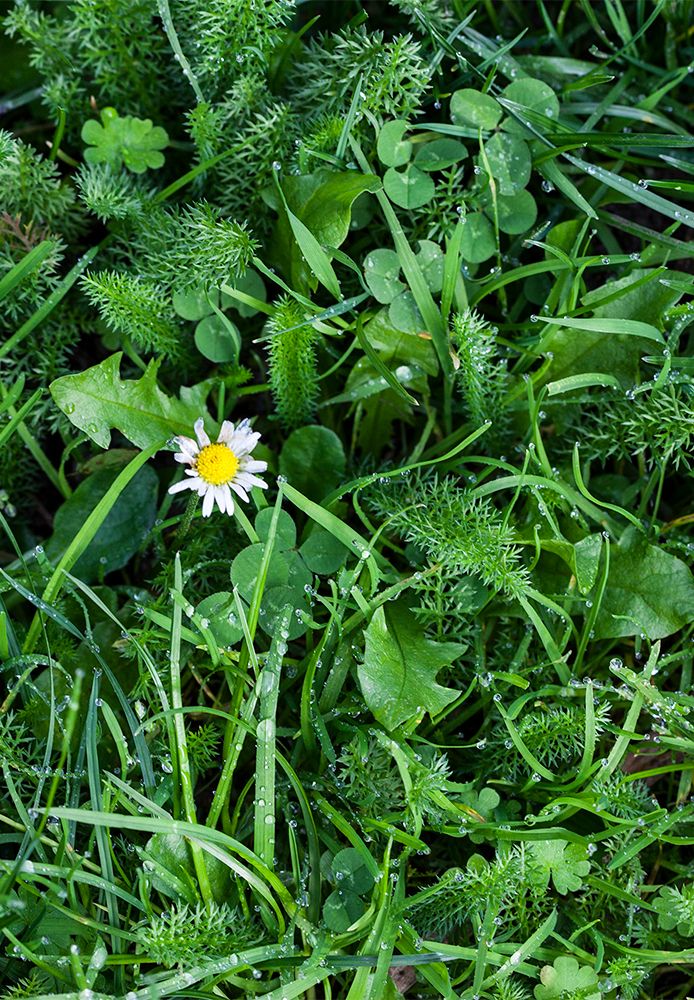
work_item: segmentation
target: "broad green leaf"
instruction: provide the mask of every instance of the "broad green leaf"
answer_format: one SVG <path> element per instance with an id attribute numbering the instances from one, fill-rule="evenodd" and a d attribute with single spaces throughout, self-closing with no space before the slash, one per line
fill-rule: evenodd
<path id="1" fill-rule="evenodd" d="M 280 456 L 280 471 L 290 484 L 310 499 L 319 501 L 338 485 L 345 471 L 346 461 L 343 445 L 338 435 L 328 428 L 316 425 L 311 425 L 294 430 L 286 440 Z"/>
<path id="2" fill-rule="evenodd" d="M 281 550 L 273 549 L 270 560 L 260 607 L 259 625 L 267 635 L 273 634 L 287 604 L 294 610 L 308 611 L 308 597 L 306 588 L 311 586 L 313 577 L 298 553 L 290 549 Z M 263 559 L 265 546 L 262 542 L 245 547 L 233 560 L 230 573 L 232 582 L 238 589 L 239 593 L 247 602 L 251 602 Z M 289 638 L 294 640 L 305 633 L 307 626 L 300 616 L 292 614 L 289 625 Z"/>
<path id="3" fill-rule="evenodd" d="M 308 568 L 314 573 L 321 575 L 330 575 L 337 572 L 345 562 L 348 553 L 344 545 L 328 532 L 319 528 L 311 533 L 301 546 L 299 550 L 301 556 Z"/>
<path id="4" fill-rule="evenodd" d="M 492 173 L 499 186 L 499 190 L 502 195 L 513 195 L 525 188 L 530 179 L 532 164 L 530 152 L 527 143 L 521 138 L 515 135 L 500 132 L 492 136 L 484 145 L 484 151 Z"/>
<path id="5" fill-rule="evenodd" d="M 297 536 L 295 523 L 291 515 L 286 510 L 280 510 L 277 515 L 275 534 L 274 549 L 280 551 L 294 548 Z M 269 539 L 271 524 L 275 515 L 273 507 L 266 507 L 257 514 L 254 525 L 260 541 L 265 542 Z"/>
<path id="6" fill-rule="evenodd" d="M 209 620 L 209 628 L 215 640 L 222 647 L 233 646 L 241 640 L 244 634 L 243 627 L 239 617 L 234 596 L 231 592 L 221 591 L 210 595 L 202 600 L 197 606 L 196 611 L 201 618 Z"/>
<path id="7" fill-rule="evenodd" d="M 542 968 L 540 974 L 541 984 L 535 986 L 534 992 L 535 1000 L 568 1000 L 575 997 L 581 1000 L 601 1000 L 602 994 L 598 986 L 598 976 L 590 966 L 580 966 L 577 960 L 572 956 L 561 956 L 555 959 L 552 966 L 547 965 Z"/>
<path id="8" fill-rule="evenodd" d="M 360 195 L 377 191 L 382 186 L 379 178 L 374 175 L 367 176 L 353 170 L 344 172 L 320 171 L 306 177 L 286 178 L 285 183 L 287 201 L 292 209 L 323 245 L 339 248 L 349 233 L 352 204 Z M 301 183 L 307 180 L 311 182 L 307 191 Z"/>
<path id="9" fill-rule="evenodd" d="M 537 217 L 537 204 L 531 193 L 526 190 L 522 190 L 511 196 L 497 195 L 496 202 L 499 229 L 503 232 L 510 235 L 517 235 L 525 232 L 533 226 Z M 485 211 L 489 218 L 493 220 L 493 207 L 491 192 L 487 191 L 481 202 L 485 207 Z"/>
<path id="10" fill-rule="evenodd" d="M 387 170 L 383 178 L 383 187 L 390 200 L 395 204 L 403 208 L 410 209 L 418 208 L 429 202 L 434 196 L 435 190 L 434 183 L 428 175 L 412 164 L 408 164 L 404 170 L 399 171 L 392 167 Z"/>
<path id="11" fill-rule="evenodd" d="M 594 628 L 597 639 L 635 635 L 644 632 L 652 641 L 668 636 L 694 621 L 694 577 L 684 562 L 657 546 L 649 544 L 646 538 L 634 527 L 628 527 L 618 544 L 611 546 L 609 574 L 606 588 Z"/>
<path id="12" fill-rule="evenodd" d="M 188 890 L 190 894 L 189 898 L 195 899 L 197 880 L 186 838 L 176 833 L 156 833 L 148 841 L 142 852 L 142 857 L 152 863 L 150 867 L 152 884 L 166 895 L 176 898 L 179 894 L 176 890 L 179 886 Z M 231 882 L 231 871 L 222 861 L 210 853 L 205 853 L 205 863 L 213 897 L 218 904 L 222 904 L 229 897 Z M 113 819 L 114 827 L 117 820 Z M 167 873 L 171 878 L 167 879 Z"/>
<path id="13" fill-rule="evenodd" d="M 383 304 L 388 304 L 399 294 L 404 290 L 405 286 L 399 279 L 400 271 L 400 262 L 398 256 L 392 249 L 377 249 L 370 252 L 364 260 L 364 275 L 367 284 L 377 301 Z"/>
<path id="14" fill-rule="evenodd" d="M 401 166 L 408 162 L 412 154 L 413 147 L 411 142 L 404 140 L 403 137 L 408 128 L 408 122 L 400 120 L 395 120 L 385 123 L 379 133 L 377 143 L 377 153 L 380 160 L 383 164 L 389 167 Z"/>
<path id="15" fill-rule="evenodd" d="M 662 335 L 654 326 L 638 321 L 594 318 L 585 320 L 559 319 L 555 320 L 543 317 L 543 322 L 548 322 L 554 329 L 544 336 L 541 343 L 541 352 L 554 354 L 550 370 L 551 382 L 561 386 L 568 379 L 578 375 L 608 373 L 626 390 L 636 382 L 641 357 L 653 350 L 653 341 L 662 343 Z"/>
<path id="16" fill-rule="evenodd" d="M 436 684 L 436 676 L 443 667 L 448 666 L 464 651 L 464 647 L 456 643 L 440 643 L 423 637 L 421 626 L 411 611 L 403 603 L 398 603 L 378 608 L 365 632 L 365 647 L 364 662 L 357 667 L 360 686 L 367 705 L 379 723 L 392 730 L 414 719 L 420 719 L 427 712 L 435 716 L 457 697 L 458 691 Z"/>
<path id="17" fill-rule="evenodd" d="M 424 330 L 425 324 L 412 293 L 408 290 L 403 292 L 392 301 L 388 311 L 389 321 L 396 330 L 410 334 L 416 334 Z"/>
<path id="18" fill-rule="evenodd" d="M 603 537 L 598 534 L 590 534 L 574 545 L 575 573 L 579 590 L 583 594 L 587 594 L 592 588 L 597 578 L 603 543 Z"/>
<path id="19" fill-rule="evenodd" d="M 482 212 L 474 212 L 466 215 L 461 244 L 461 254 L 463 259 L 471 263 L 480 263 L 490 258 L 496 252 L 496 241 L 493 226 Z"/>
<path id="20" fill-rule="evenodd" d="M 238 357 L 241 339 L 239 330 L 220 310 L 217 314 L 213 314 L 205 317 L 197 324 L 194 336 L 195 345 L 202 356 L 215 363 L 231 362 Z"/>
<path id="21" fill-rule="evenodd" d="M 211 301 L 219 305 L 219 294 L 217 290 L 198 287 L 174 292 L 172 298 L 173 307 L 175 312 L 184 319 L 193 321 L 202 319 L 212 313 Z"/>
<path id="22" fill-rule="evenodd" d="M 366 905 L 354 892 L 339 889 L 332 892 L 325 901 L 322 913 L 325 924 L 331 932 L 342 934 L 366 912 Z"/>
<path id="23" fill-rule="evenodd" d="M 560 106 L 557 96 L 549 85 L 540 80 L 529 77 L 525 77 L 514 81 L 503 90 L 500 96 L 504 99 L 515 103 L 545 116 L 556 120 L 559 116 Z M 533 134 L 510 115 L 502 124 L 503 130 L 522 136 L 529 136 Z"/>
<path id="24" fill-rule="evenodd" d="M 502 116 L 503 110 L 496 100 L 487 94 L 482 93 L 470 88 L 455 91 L 451 97 L 450 107 L 451 119 L 455 125 L 469 125 L 487 130 L 495 128 Z"/>
<path id="25" fill-rule="evenodd" d="M 419 336 L 420 325 L 414 333 L 408 330 L 404 331 L 394 327 L 389 321 L 388 313 L 382 308 L 364 327 L 364 334 L 385 363 L 393 370 L 400 365 L 416 366 L 430 375 L 436 375 L 439 369 L 436 353 L 430 338 Z"/>
<path id="26" fill-rule="evenodd" d="M 428 172 L 442 170 L 459 162 L 468 155 L 468 151 L 462 143 L 455 139 L 447 137 L 443 137 L 420 145 L 414 159 L 415 165 L 420 169 Z"/>
<path id="27" fill-rule="evenodd" d="M 661 324 L 664 313 L 679 301 L 686 290 L 665 284 L 662 280 L 658 280 L 658 269 L 637 269 L 618 279 L 605 283 L 583 295 L 581 301 L 582 305 L 592 309 L 594 317 L 625 320 L 635 320 L 656 326 Z M 668 277 L 684 276 L 684 272 L 668 271 Z M 651 277 L 650 281 L 642 282 L 645 277 Z"/>
<path id="28" fill-rule="evenodd" d="M 153 525 L 156 514 L 158 483 L 157 475 L 151 467 L 145 465 L 124 489 L 84 553 L 77 561 L 72 572 L 87 582 L 95 581 L 102 575 L 123 567 L 138 550 Z M 57 562 L 84 524 L 88 516 L 106 493 L 118 474 L 118 470 L 102 470 L 92 474 L 79 485 L 71 496 L 56 512 L 53 534 L 46 544 L 46 553 L 51 560 Z"/>
<path id="29" fill-rule="evenodd" d="M 353 204 L 360 195 L 381 190 L 381 180 L 373 174 L 367 176 L 355 171 L 337 172 L 320 169 L 312 174 L 300 176 L 290 176 L 283 178 L 283 190 L 287 205 L 295 217 L 305 225 L 322 246 L 339 248 L 348 235 Z M 310 283 L 310 274 L 293 236 L 288 217 L 276 192 L 271 190 L 267 196 L 271 205 L 278 210 L 279 216 L 272 247 L 273 261 L 296 283 L 295 287 L 307 287 Z"/>
<path id="30" fill-rule="evenodd" d="M 331 862 L 331 869 L 334 880 L 341 889 L 351 891 L 359 895 L 363 895 L 371 890 L 374 885 L 374 876 L 361 852 L 353 848 L 345 848 L 337 853 Z"/>
<path id="31" fill-rule="evenodd" d="M 81 137 L 88 146 L 84 153 L 85 160 L 89 163 L 105 163 L 116 168 L 123 164 L 134 173 L 143 173 L 148 169 L 159 169 L 164 163 L 164 157 L 160 150 L 169 145 L 169 139 L 165 129 L 153 125 L 150 119 L 143 120 L 130 116 L 120 117 L 114 108 L 106 107 L 101 110 L 102 124 L 93 119 L 86 121 L 82 128 Z"/>
<path id="32" fill-rule="evenodd" d="M 528 846 L 528 870 L 530 883 L 545 890 L 549 885 L 550 878 L 556 890 L 562 895 L 578 891 L 583 885 L 583 877 L 589 873 L 591 865 L 587 859 L 588 855 L 587 848 L 583 845 L 562 840 L 532 841 Z"/>
<path id="33" fill-rule="evenodd" d="M 441 291 L 443 280 L 444 256 L 438 244 L 429 240 L 420 240 L 418 252 L 416 258 L 426 282 L 431 292 L 437 293 Z"/>
<path id="34" fill-rule="evenodd" d="M 122 353 L 116 353 L 100 363 L 77 374 L 64 376 L 54 381 L 49 388 L 57 406 L 67 415 L 71 422 L 102 448 L 108 448 L 111 440 L 111 430 L 116 429 L 139 448 L 143 449 L 164 443 L 174 435 L 191 436 L 196 419 L 205 415 L 204 403 L 208 390 L 204 383 L 191 389 L 182 388 L 180 400 L 165 395 L 156 382 L 158 364 L 153 361 L 139 380 L 120 380 L 120 364 Z M 208 430 L 212 429 L 213 421 L 206 419 Z"/>
<path id="35" fill-rule="evenodd" d="M 289 207 L 283 194 L 282 195 L 286 214 L 293 234 L 299 249 L 311 274 L 337 299 L 341 299 L 341 289 L 329 256 L 319 241 L 305 223 L 293 213 Z"/>

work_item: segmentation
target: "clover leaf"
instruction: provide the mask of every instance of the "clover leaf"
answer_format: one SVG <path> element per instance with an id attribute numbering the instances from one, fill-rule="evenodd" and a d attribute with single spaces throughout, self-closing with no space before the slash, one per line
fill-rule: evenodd
<path id="1" fill-rule="evenodd" d="M 563 840 L 536 841 L 528 845 L 530 878 L 531 883 L 542 888 L 547 888 L 551 879 L 554 886 L 561 895 L 565 895 L 570 891 L 576 891 L 583 886 L 582 876 L 587 875 L 590 869 L 590 863 L 587 859 L 587 849 L 579 844 L 571 844 Z"/>
<path id="2" fill-rule="evenodd" d="M 150 119 L 138 119 L 131 116 L 120 117 L 114 108 L 107 107 L 101 110 L 101 123 L 93 119 L 86 121 L 81 130 L 81 137 L 88 146 L 84 154 L 85 161 L 93 165 L 103 163 L 113 167 L 120 167 L 123 163 L 131 172 L 139 174 L 143 173 L 148 169 L 159 169 L 164 163 L 164 156 L 160 151 L 169 144 L 168 134 L 162 127 L 153 125 Z"/>
<path id="3" fill-rule="evenodd" d="M 661 887 L 659 894 L 653 901 L 653 906 L 657 910 L 659 926 L 665 930 L 671 930 L 676 927 L 678 933 L 684 937 L 694 937 L 694 882 L 681 888 L 673 887 Z"/>
<path id="4" fill-rule="evenodd" d="M 534 990 L 535 1000 L 600 1000 L 601 994 L 597 987 L 598 977 L 594 970 L 588 966 L 580 967 L 578 961 L 569 955 L 556 958 L 552 966 L 544 966 L 540 973 L 541 984 L 537 985 Z"/>

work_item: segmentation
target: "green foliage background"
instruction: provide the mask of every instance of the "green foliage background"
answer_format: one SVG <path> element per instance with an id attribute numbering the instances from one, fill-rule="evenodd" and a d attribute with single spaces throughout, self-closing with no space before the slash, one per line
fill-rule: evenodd
<path id="1" fill-rule="evenodd" d="M 692 459 L 694 424 L 691 77 L 691 0 L 489 0 L 306 0 L 26 0 L 2 5 L 0 124 L 0 854 L 0 997 L 151 1000 L 162 997 L 523 1000 L 683 1000 L 693 992 L 694 922 Z M 247 416 L 260 435 L 270 490 L 208 520 L 166 491 L 174 480 L 173 441 L 203 415 L 208 433 Z"/>

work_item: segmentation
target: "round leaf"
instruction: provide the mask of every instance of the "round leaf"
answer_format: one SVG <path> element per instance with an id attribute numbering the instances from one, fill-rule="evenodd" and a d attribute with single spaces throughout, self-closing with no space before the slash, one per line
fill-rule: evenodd
<path id="1" fill-rule="evenodd" d="M 219 292 L 215 289 L 208 290 L 199 287 L 183 291 L 174 291 L 172 298 L 173 306 L 176 313 L 186 320 L 199 320 L 211 314 L 213 310 L 211 303 L 219 305 Z"/>
<path id="2" fill-rule="evenodd" d="M 151 467 L 144 466 L 123 490 L 84 553 L 78 559 L 73 570 L 76 575 L 87 582 L 91 582 L 126 565 L 142 544 L 153 524 L 156 516 L 158 477 Z M 51 560 L 57 562 L 118 475 L 118 469 L 103 469 L 87 477 L 58 509 L 55 516 L 53 534 L 46 544 L 46 553 Z"/>
<path id="3" fill-rule="evenodd" d="M 442 170 L 457 163 L 468 155 L 466 147 L 456 139 L 444 137 L 419 146 L 418 151 L 415 156 L 415 165 L 420 169 L 426 171 Z"/>
<path id="4" fill-rule="evenodd" d="M 390 305 L 388 313 L 391 324 L 401 332 L 414 334 L 423 330 L 425 325 L 414 298 L 411 292 L 405 291 L 396 297 Z"/>
<path id="5" fill-rule="evenodd" d="M 288 604 L 294 609 L 305 607 L 306 601 L 304 594 L 299 595 L 293 587 L 285 585 L 266 589 L 262 598 L 259 617 L 259 625 L 267 635 L 273 636 L 277 630 L 283 614 L 284 609 Z M 300 637 L 307 631 L 308 625 L 303 621 L 302 617 L 292 614 L 288 624 L 288 639 L 292 640 Z"/>
<path id="6" fill-rule="evenodd" d="M 227 319 L 214 314 L 203 318 L 198 324 L 195 331 L 195 344 L 200 353 L 209 360 L 216 363 L 232 362 L 238 355 L 238 346 L 240 342 L 240 335 L 237 327 Z"/>
<path id="7" fill-rule="evenodd" d="M 337 434 L 327 428 L 315 425 L 310 425 L 296 430 L 287 438 L 280 456 L 280 473 L 298 490 L 313 500 L 319 501 L 336 487 L 341 480 L 346 468 L 346 459 L 342 443 Z"/>
<path id="8" fill-rule="evenodd" d="M 503 232 L 512 235 L 524 233 L 533 226 L 537 218 L 537 203 L 528 190 L 522 190 L 511 196 L 497 195 L 497 209 L 499 229 Z M 485 210 L 490 219 L 493 219 L 493 207 L 491 193 L 488 191 L 484 200 Z"/>
<path id="9" fill-rule="evenodd" d="M 416 257 L 430 291 L 438 292 L 442 289 L 444 265 L 444 256 L 439 246 L 432 241 L 422 240 L 418 242 L 420 249 Z"/>
<path id="10" fill-rule="evenodd" d="M 397 253 L 388 249 L 377 249 L 368 254 L 364 262 L 364 272 L 367 285 L 378 302 L 385 304 L 390 303 L 405 287 L 399 279 L 400 269 L 400 263 Z"/>
<path id="11" fill-rule="evenodd" d="M 480 263 L 488 259 L 496 252 L 496 243 L 494 231 L 492 225 L 483 213 L 478 212 L 467 215 L 465 223 L 461 245 L 461 251 L 463 259 L 471 263 Z"/>
<path id="12" fill-rule="evenodd" d="M 256 581 L 260 571 L 265 547 L 263 543 L 256 543 L 245 548 L 233 560 L 230 573 L 232 582 L 245 600 L 250 601 L 252 597 Z M 269 563 L 266 581 L 266 589 L 287 584 L 289 577 L 289 565 L 283 553 L 273 549 Z"/>
<path id="13" fill-rule="evenodd" d="M 400 120 L 388 121 L 380 130 L 377 143 L 377 151 L 380 161 L 385 165 L 390 167 L 401 166 L 408 162 L 412 153 L 412 143 L 402 139 L 408 128 L 408 122 Z"/>
<path id="14" fill-rule="evenodd" d="M 276 552 L 294 548 L 296 541 L 296 527 L 290 514 L 286 511 L 280 509 L 278 517 L 274 545 Z M 258 513 L 255 520 L 255 529 L 261 541 L 266 542 L 269 536 L 271 523 L 274 515 L 274 509 L 268 506 Z"/>
<path id="15" fill-rule="evenodd" d="M 530 179 L 532 166 L 530 152 L 526 142 L 517 136 L 506 133 L 496 133 L 484 146 L 485 152 L 492 174 L 497 182 L 501 195 L 514 195 L 525 187 Z"/>
<path id="16" fill-rule="evenodd" d="M 362 916 L 366 909 L 365 903 L 353 892 L 336 890 L 329 895 L 323 906 L 323 919 L 327 928 L 335 933 L 343 933 L 357 920 Z"/>
<path id="17" fill-rule="evenodd" d="M 349 550 L 331 534 L 323 529 L 318 529 L 313 531 L 301 546 L 299 551 L 306 565 L 311 571 L 320 575 L 329 575 L 336 572 L 344 563 Z"/>
<path id="18" fill-rule="evenodd" d="M 203 618 L 208 620 L 211 633 L 220 646 L 231 646 L 240 641 L 244 634 L 233 593 L 223 591 L 207 596 L 197 607 L 196 611 Z"/>
<path id="19" fill-rule="evenodd" d="M 560 108 L 559 100 L 552 88 L 542 81 L 528 77 L 514 81 L 505 88 L 501 96 L 506 99 L 545 116 L 550 118 L 558 119 Z M 530 136 L 532 133 L 513 118 L 508 117 L 504 122 L 502 127 L 505 131 L 520 135 Z"/>
<path id="20" fill-rule="evenodd" d="M 409 164 L 404 171 L 398 171 L 392 168 L 386 171 L 383 180 L 384 190 L 393 203 L 403 208 L 412 209 L 420 207 L 427 203 L 433 198 L 435 191 L 434 183 L 430 177 L 415 166 Z"/>
<path id="21" fill-rule="evenodd" d="M 487 130 L 495 128 L 502 116 L 503 110 L 496 100 L 487 94 L 466 87 L 453 93 L 450 104 L 451 119 L 455 125 L 470 126 Z"/>
<path id="22" fill-rule="evenodd" d="M 340 889 L 352 891 L 360 896 L 372 890 L 374 883 L 374 877 L 366 864 L 362 853 L 354 848 L 346 848 L 336 853 L 331 866 L 333 878 Z"/>

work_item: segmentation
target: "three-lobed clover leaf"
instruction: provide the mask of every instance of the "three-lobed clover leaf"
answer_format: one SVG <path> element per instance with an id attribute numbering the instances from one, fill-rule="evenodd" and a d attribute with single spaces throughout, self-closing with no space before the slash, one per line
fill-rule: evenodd
<path id="1" fill-rule="evenodd" d="M 82 140 L 88 144 L 83 155 L 87 163 L 94 164 L 106 164 L 112 167 L 120 167 L 122 163 L 132 172 L 138 174 L 144 173 L 148 169 L 159 169 L 164 163 L 164 156 L 160 151 L 170 144 L 167 132 L 161 126 L 154 126 L 151 120 L 135 118 L 131 116 L 120 117 L 114 108 L 106 107 L 100 113 L 101 123 L 93 119 L 86 121 L 81 130 Z"/>
<path id="2" fill-rule="evenodd" d="M 658 895 L 653 901 L 653 906 L 657 910 L 659 926 L 665 930 L 672 930 L 676 927 L 678 933 L 684 937 L 694 937 L 694 882 L 680 887 L 661 887 Z"/>
<path id="3" fill-rule="evenodd" d="M 564 840 L 535 841 L 528 845 L 529 865 L 529 877 L 532 884 L 543 889 L 548 887 L 550 878 L 556 890 L 562 895 L 579 890 L 583 884 L 583 876 L 587 875 L 590 869 L 590 863 L 587 859 L 587 849 L 581 844 L 570 844 Z"/>
<path id="4" fill-rule="evenodd" d="M 580 966 L 577 960 L 569 955 L 556 958 L 552 966 L 544 966 L 540 973 L 541 984 L 537 985 L 534 990 L 535 1000 L 600 1000 L 601 993 L 598 987 L 598 977 L 595 971 L 589 966 Z"/>

